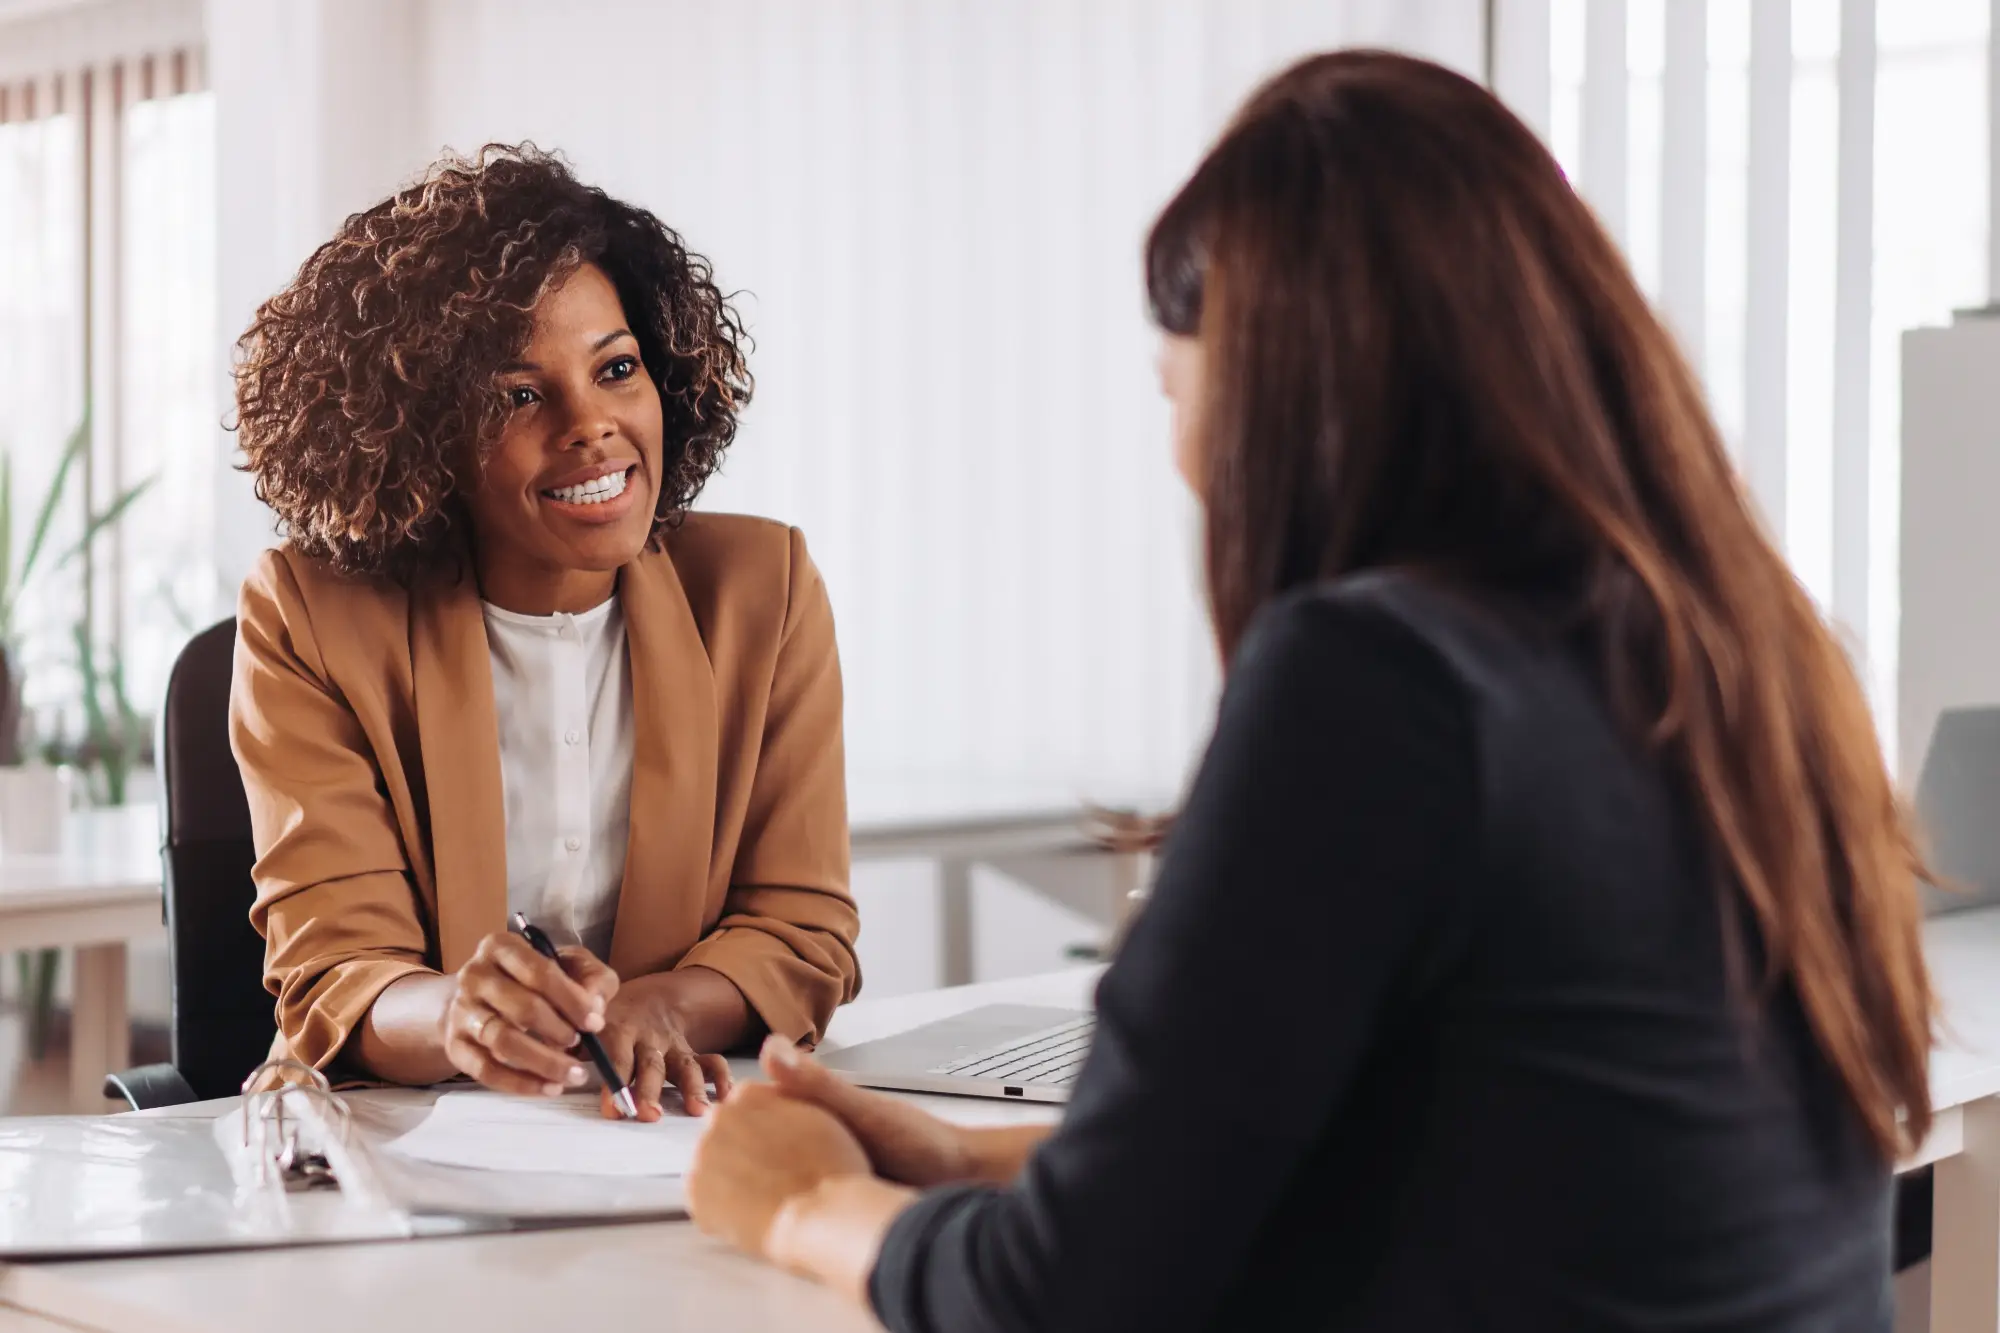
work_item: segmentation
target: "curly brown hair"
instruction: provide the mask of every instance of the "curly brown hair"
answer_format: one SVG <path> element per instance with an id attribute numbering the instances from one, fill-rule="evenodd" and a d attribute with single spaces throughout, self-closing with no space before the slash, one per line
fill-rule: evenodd
<path id="1" fill-rule="evenodd" d="M 586 262 L 598 265 L 613 282 L 663 403 L 663 476 L 651 540 L 677 523 L 719 465 L 753 388 L 745 357 L 750 340 L 707 263 L 653 214 L 579 182 L 559 157 L 527 145 L 489 145 L 473 158 L 447 154 L 413 186 L 350 218 L 303 265 L 293 283 L 263 303 L 238 343 L 237 427 L 257 495 L 278 514 L 289 546 L 344 573 L 405 579 L 432 560 L 462 513 L 458 498 L 474 486 L 507 412 L 495 378 L 527 346 L 539 297 Z"/>

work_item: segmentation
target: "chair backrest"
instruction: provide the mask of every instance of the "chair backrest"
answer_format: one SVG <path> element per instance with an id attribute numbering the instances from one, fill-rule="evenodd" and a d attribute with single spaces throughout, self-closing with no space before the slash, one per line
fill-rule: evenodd
<path id="1" fill-rule="evenodd" d="M 255 856 L 245 791 L 229 744 L 228 711 L 236 628 L 233 618 L 197 634 L 181 652 L 170 675 L 160 720 L 157 758 L 163 809 L 163 878 L 170 949 L 173 1063 L 199 1098 L 235 1095 L 247 1074 L 266 1058 L 274 1030 L 273 1001 L 262 985 L 264 943 L 247 919 L 256 892 L 251 872 Z"/>

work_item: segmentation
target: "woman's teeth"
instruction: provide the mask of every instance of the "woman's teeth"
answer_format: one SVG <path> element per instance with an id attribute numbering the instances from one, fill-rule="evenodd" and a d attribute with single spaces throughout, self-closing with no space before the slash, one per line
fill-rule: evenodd
<path id="1" fill-rule="evenodd" d="M 583 484 L 547 491 L 547 495 L 563 503 L 576 504 L 592 504 L 605 502 L 622 494 L 628 485 L 628 473 L 621 471 L 612 473 Z"/>

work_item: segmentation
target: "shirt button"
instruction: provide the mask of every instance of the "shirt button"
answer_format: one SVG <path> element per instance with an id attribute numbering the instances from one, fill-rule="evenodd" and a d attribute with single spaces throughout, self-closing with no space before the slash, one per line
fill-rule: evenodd
<path id="1" fill-rule="evenodd" d="M 580 731 L 572 729 L 566 732 L 563 739 L 566 744 L 572 746 L 578 745 L 582 739 Z"/>
<path id="2" fill-rule="evenodd" d="M 582 844 L 579 837 L 573 835 L 566 838 L 564 844 L 567 850 L 571 852 L 578 851 Z"/>

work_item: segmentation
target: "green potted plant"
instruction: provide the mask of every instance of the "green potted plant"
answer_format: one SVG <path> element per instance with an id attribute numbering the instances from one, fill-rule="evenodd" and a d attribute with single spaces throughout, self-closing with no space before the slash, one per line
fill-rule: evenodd
<path id="1" fill-rule="evenodd" d="M 147 478 L 116 496 L 102 511 L 87 515 L 81 535 L 49 566 L 42 559 L 74 469 L 90 445 L 90 417 L 88 411 L 64 444 L 49 486 L 36 507 L 23 552 L 15 559 L 16 538 L 11 454 L 0 453 L 0 767 L 21 765 L 25 749 L 21 628 L 17 621 L 23 596 L 35 586 L 37 573 L 45 569 L 61 570 L 88 556 L 97 537 L 120 522 L 132 505 L 152 486 L 153 478 Z"/>
<path id="2" fill-rule="evenodd" d="M 25 716 L 23 634 L 19 619 L 23 596 L 35 586 L 38 574 L 63 569 L 89 557 L 95 538 L 115 526 L 151 485 L 151 477 L 117 495 L 102 511 L 87 514 L 79 538 L 51 562 L 44 557 L 72 475 L 90 442 L 90 419 L 88 411 L 65 443 L 48 487 L 37 505 L 17 560 L 12 456 L 0 452 L 0 851 L 53 850 L 59 843 L 61 816 L 69 801 L 65 776 L 32 751 Z M 51 949 L 19 953 L 16 967 L 28 1019 L 27 1048 L 31 1059 L 46 1053 L 60 953 Z M 100 680 L 86 627 L 77 631 L 87 727 L 100 724 L 107 741 L 111 734 L 103 704 L 105 684 L 109 683 L 117 717 L 132 713 L 124 697 L 122 665 L 114 660 L 105 680 Z M 129 761 L 115 767 L 120 797 Z"/>
<path id="3" fill-rule="evenodd" d="M 86 626 L 80 623 L 74 629 L 76 664 L 81 684 L 84 724 L 81 742 L 65 758 L 83 777 L 89 802 L 95 806 L 117 806 L 126 803 L 130 774 L 147 761 L 152 730 L 146 718 L 132 704 L 126 684 L 123 656 L 117 646 L 97 647 Z"/>

